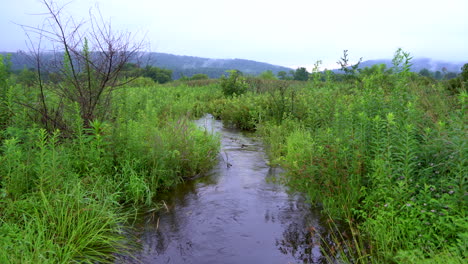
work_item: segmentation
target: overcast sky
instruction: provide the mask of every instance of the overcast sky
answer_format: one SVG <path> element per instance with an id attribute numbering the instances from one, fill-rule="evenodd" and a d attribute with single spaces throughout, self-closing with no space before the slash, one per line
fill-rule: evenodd
<path id="1" fill-rule="evenodd" d="M 147 39 L 151 44 L 151 51 L 212 58 L 238 58 L 255 60 L 290 67 L 309 66 L 319 59 L 324 62 L 323 67 L 336 67 L 336 62 L 346 48 L 352 60 L 356 60 L 362 56 L 364 60 L 384 58 L 391 58 L 396 49 L 400 47 L 409 52 L 415 57 L 427 57 L 441 60 L 463 62 L 468 62 L 468 20 L 466 16 L 468 9 L 468 0 L 320 0 L 152 0 L 74 0 L 64 9 L 77 18 L 88 18 L 89 8 L 95 8 L 96 2 L 104 17 L 112 20 L 113 26 L 133 32 L 147 33 Z M 13 23 L 35 26 L 40 24 L 44 17 L 32 15 L 46 11 L 38 0 L 1 0 L 0 19 L 0 51 L 26 50 L 25 35 L 21 28 Z M 60 5 L 71 1 L 55 0 Z"/>

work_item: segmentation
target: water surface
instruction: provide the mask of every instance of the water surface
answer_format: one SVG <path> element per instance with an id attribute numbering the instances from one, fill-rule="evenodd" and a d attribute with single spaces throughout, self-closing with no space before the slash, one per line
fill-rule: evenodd
<path id="1" fill-rule="evenodd" d="M 288 194 L 286 188 L 267 179 L 277 177 L 280 170 L 269 167 L 263 147 L 260 141 L 251 136 L 234 129 L 223 127 L 222 123 L 207 115 L 196 123 L 213 133 L 221 133 L 221 150 L 218 164 L 205 176 L 183 183 L 160 197 L 168 207 L 159 212 L 146 214 L 135 226 L 139 233 L 140 250 L 134 254 L 135 260 L 128 260 L 124 262 L 145 263 L 309 263 L 319 263 L 324 262 L 321 257 L 319 244 L 320 216 L 317 211 L 312 211 L 299 195 Z"/>

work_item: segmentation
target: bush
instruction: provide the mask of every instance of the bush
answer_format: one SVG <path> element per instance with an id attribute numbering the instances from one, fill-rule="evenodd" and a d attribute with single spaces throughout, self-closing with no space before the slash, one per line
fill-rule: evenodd
<path id="1" fill-rule="evenodd" d="M 208 75 L 204 74 L 197 74 L 193 75 L 193 76 L 188 79 L 190 80 L 205 80 L 209 79 Z"/>
<path id="2" fill-rule="evenodd" d="M 449 91 L 453 94 L 456 94 L 461 92 L 462 91 L 468 91 L 468 63 L 461 68 L 462 71 L 460 75 L 456 78 L 451 79 L 446 82 L 446 86 Z"/>
<path id="3" fill-rule="evenodd" d="M 228 70 L 229 76 L 229 77 L 222 76 L 220 82 L 221 87 L 223 92 L 225 96 L 229 96 L 240 95 L 246 92 L 248 88 L 248 86 L 245 79 L 239 71 L 235 70 L 230 70 L 229 72 Z"/>

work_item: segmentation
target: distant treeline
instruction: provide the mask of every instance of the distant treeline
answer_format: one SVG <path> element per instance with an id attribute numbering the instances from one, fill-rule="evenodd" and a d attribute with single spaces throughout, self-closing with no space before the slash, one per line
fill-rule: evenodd
<path id="1" fill-rule="evenodd" d="M 139 64 L 135 63 L 128 63 L 123 72 L 125 77 L 147 77 L 158 83 L 164 83 L 175 80 L 184 80 L 217 79 L 227 75 L 228 71 L 234 69 L 240 72 L 245 76 L 259 76 L 264 79 L 272 79 L 306 81 L 312 79 L 325 81 L 328 77 L 338 81 L 349 77 L 349 72 L 345 72 L 343 69 L 318 71 L 318 66 L 315 71 L 311 73 L 304 67 L 294 69 L 249 60 L 235 59 L 211 59 L 187 56 L 183 56 L 161 53 L 146 53 L 140 57 Z M 448 80 L 456 78 L 461 71 L 461 64 L 439 62 L 435 62 L 428 59 L 414 59 L 412 63 L 410 70 L 422 76 L 428 77 L 437 80 Z M 23 83 L 28 83 L 28 79 L 32 78 L 34 70 L 36 66 L 34 61 L 27 53 L 19 52 L 8 54 L 11 71 L 17 74 Z M 386 71 L 392 71 L 389 60 L 362 61 L 354 70 L 356 74 L 365 75 L 381 70 Z M 51 61 L 57 56 L 61 56 L 61 53 L 46 53 L 41 55 L 44 61 Z M 49 77 L 52 82 L 55 76 L 52 70 Z M 6 57 L 7 53 L 0 53 Z"/>
<path id="2" fill-rule="evenodd" d="M 131 61 L 139 65 L 140 68 L 146 68 L 146 66 L 156 67 L 162 69 L 170 70 L 172 72 L 171 79 L 176 80 L 186 77 L 190 77 L 196 74 L 205 74 L 210 78 L 220 78 L 227 70 L 236 69 L 241 71 L 245 74 L 255 76 L 260 74 L 265 71 L 270 70 L 276 74 L 281 71 L 287 71 L 292 70 L 289 68 L 255 61 L 240 59 L 211 59 L 188 56 L 181 56 L 163 53 L 152 53 L 145 53 L 140 57 L 139 61 Z M 36 68 L 34 60 L 26 53 L 22 52 L 9 53 L 10 55 L 11 67 L 12 71 L 18 72 L 24 69 L 31 69 Z M 59 53 L 45 53 L 41 55 L 44 62 L 51 61 L 57 56 L 64 56 Z M 0 54 L 7 55 L 7 53 L 0 53 Z"/>

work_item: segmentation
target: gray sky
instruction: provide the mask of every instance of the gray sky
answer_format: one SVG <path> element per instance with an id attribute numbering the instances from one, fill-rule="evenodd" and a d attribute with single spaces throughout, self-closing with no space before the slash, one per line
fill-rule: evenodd
<path id="1" fill-rule="evenodd" d="M 409 52 L 415 57 L 427 57 L 441 60 L 463 62 L 468 62 L 468 20 L 465 15 L 468 10 L 468 0 L 334 0 L 330 1 L 322 0 L 186 0 L 75 0 L 67 6 L 66 11 L 76 17 L 87 18 L 89 9 L 98 3 L 101 12 L 105 18 L 111 18 L 113 26 L 133 32 L 147 33 L 147 39 L 151 44 L 151 51 L 212 58 L 238 58 L 254 60 L 292 67 L 305 66 L 309 67 L 317 60 L 323 60 L 322 68 L 337 67 L 336 62 L 342 55 L 344 49 L 348 49 L 352 61 L 362 56 L 364 60 L 384 58 L 391 58 L 396 49 L 400 47 Z M 0 44 L 0 51 L 26 50 L 25 35 L 20 27 L 12 22 L 35 26 L 40 24 L 44 17 L 32 15 L 46 11 L 38 0 L 1 0 L 0 19 L 0 30 L 2 37 Z M 56 0 L 59 5 L 70 1 Z"/>

